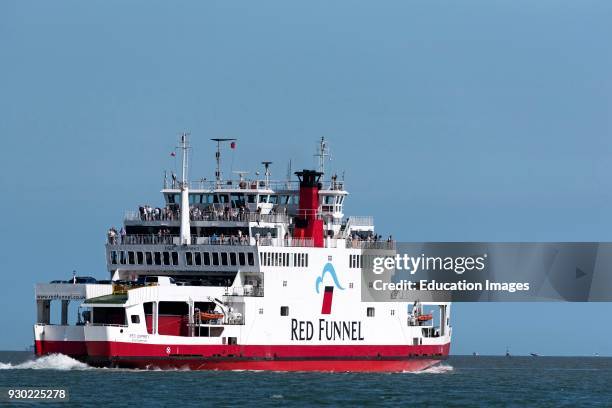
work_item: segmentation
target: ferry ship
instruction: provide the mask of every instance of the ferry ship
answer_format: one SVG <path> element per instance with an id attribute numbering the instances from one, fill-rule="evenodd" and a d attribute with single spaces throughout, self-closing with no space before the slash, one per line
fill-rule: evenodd
<path id="1" fill-rule="evenodd" d="M 362 302 L 361 271 L 364 251 L 371 249 L 395 250 L 395 242 L 376 234 L 372 217 L 344 216 L 343 208 L 349 193 L 338 176 L 324 177 L 328 146 L 323 138 L 318 144 L 319 169 L 294 172 L 297 180 L 271 181 L 270 162 L 264 162 L 263 176 L 249 177 L 247 172 L 239 172 L 236 180 L 222 178 L 221 153 L 227 146 L 235 148 L 236 139 L 213 139 L 216 144 L 216 168 L 214 180 L 188 181 L 189 134 L 181 135 L 179 147 L 182 158 L 182 178 L 164 176 L 163 205 L 155 208 L 145 205 L 125 214 L 121 230 L 109 229 L 105 246 L 108 280 L 80 277 L 36 285 L 37 320 L 34 326 L 35 354 L 61 353 L 92 365 L 131 368 L 306 371 L 394 372 L 423 370 L 447 358 L 451 342 L 450 303 L 388 302 Z"/>

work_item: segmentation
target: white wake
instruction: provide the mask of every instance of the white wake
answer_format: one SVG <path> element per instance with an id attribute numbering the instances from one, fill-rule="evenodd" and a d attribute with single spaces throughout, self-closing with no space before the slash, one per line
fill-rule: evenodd
<path id="1" fill-rule="evenodd" d="M 452 366 L 445 364 L 440 364 L 436 365 L 420 371 L 416 371 L 408 372 L 406 373 L 421 374 L 447 374 L 451 373 L 455 370 Z"/>
<path id="2" fill-rule="evenodd" d="M 89 366 L 72 358 L 62 354 L 52 354 L 42 357 L 16 364 L 0 362 L 0 370 L 23 369 L 52 370 L 81 370 L 92 369 Z"/>

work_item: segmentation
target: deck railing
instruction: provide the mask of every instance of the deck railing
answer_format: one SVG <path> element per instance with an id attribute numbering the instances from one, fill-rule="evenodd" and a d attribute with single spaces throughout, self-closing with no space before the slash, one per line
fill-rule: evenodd
<path id="1" fill-rule="evenodd" d="M 383 249 L 394 250 L 396 247 L 396 242 L 392 240 L 390 241 L 373 241 L 350 239 L 346 239 L 346 248 L 361 249 Z"/>
<path id="2" fill-rule="evenodd" d="M 237 213 L 220 211 L 214 212 L 198 212 L 190 214 L 190 221 L 221 221 L 244 222 L 259 222 L 282 223 L 289 223 L 289 218 L 287 214 L 262 214 L 253 212 L 247 213 Z M 123 220 L 128 221 L 159 221 L 166 222 L 173 221 L 180 222 L 180 214 L 177 212 L 170 213 L 148 214 L 141 214 L 137 211 L 127 211 Z"/>
<path id="3" fill-rule="evenodd" d="M 252 246 L 256 245 L 263 246 L 288 247 L 314 247 L 313 239 L 309 238 L 302 238 L 300 239 L 291 237 L 285 238 L 260 237 L 238 236 L 204 236 L 206 237 L 192 235 L 190 241 L 190 245 L 220 245 L 243 246 Z M 122 236 L 108 237 L 107 242 L 109 246 L 130 245 L 180 245 L 180 236 L 176 235 L 136 234 L 131 234 Z"/>

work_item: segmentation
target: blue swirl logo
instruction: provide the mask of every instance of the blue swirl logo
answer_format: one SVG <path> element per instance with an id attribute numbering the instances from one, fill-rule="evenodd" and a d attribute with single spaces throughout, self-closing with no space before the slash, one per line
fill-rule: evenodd
<path id="1" fill-rule="evenodd" d="M 321 276 L 317 277 L 315 287 L 316 285 L 316 292 L 319 293 L 320 291 L 320 287 L 326 274 L 330 275 L 336 287 L 337 287 L 341 290 L 345 290 L 344 289 L 339 282 L 339 281 L 334 268 L 332 264 L 328 262 L 324 267 Z"/>

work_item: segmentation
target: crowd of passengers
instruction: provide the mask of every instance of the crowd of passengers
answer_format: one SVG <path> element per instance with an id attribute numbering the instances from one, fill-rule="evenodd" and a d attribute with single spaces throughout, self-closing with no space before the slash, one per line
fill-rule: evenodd
<path id="1" fill-rule="evenodd" d="M 142 235 L 127 235 L 123 226 L 118 234 L 116 227 L 110 227 L 107 233 L 108 243 L 114 245 L 118 244 L 159 243 L 171 243 L 174 237 L 168 229 L 160 228 L 157 233 Z M 198 242 L 201 244 L 226 245 L 250 245 L 250 238 L 248 234 L 243 234 L 241 230 L 237 230 L 237 235 L 232 234 L 228 236 L 222 233 L 218 235 L 215 233 L 207 237 L 198 237 L 205 238 L 203 242 Z M 259 234 L 255 234 L 255 239 L 258 244 L 261 238 Z M 266 238 L 271 238 L 269 233 Z"/>
<path id="2" fill-rule="evenodd" d="M 239 205 L 235 208 L 228 205 L 220 208 L 210 205 L 206 209 L 196 206 L 190 206 L 190 221 L 222 220 L 235 221 L 244 219 L 246 214 L 260 214 L 262 209 L 258 207 L 256 211 L 252 212 L 246 205 Z M 139 206 L 139 212 L 140 220 L 145 221 L 171 221 L 180 219 L 180 209 L 175 206 L 168 205 L 162 208 L 158 207 L 154 208 L 148 205 Z M 270 214 L 286 214 L 286 207 L 280 207 L 277 209 L 272 209 Z"/>

